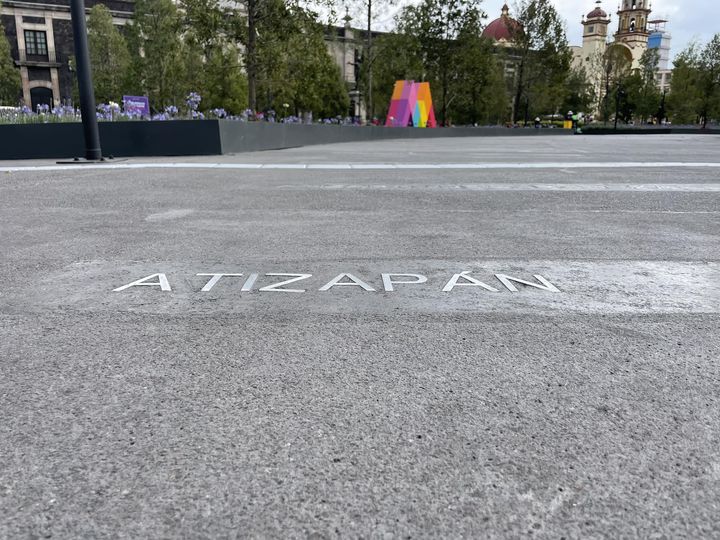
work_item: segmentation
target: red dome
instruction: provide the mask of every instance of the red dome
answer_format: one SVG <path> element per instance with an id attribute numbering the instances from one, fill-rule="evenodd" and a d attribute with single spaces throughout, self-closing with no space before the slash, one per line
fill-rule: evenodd
<path id="1" fill-rule="evenodd" d="M 591 12 L 587 15 L 588 20 L 589 19 L 596 18 L 601 18 L 606 19 L 607 17 L 607 13 L 598 6 Z"/>
<path id="2" fill-rule="evenodd" d="M 508 16 L 504 8 L 502 17 L 493 20 L 485 29 L 482 34 L 483 37 L 494 39 L 495 41 L 499 41 L 503 40 L 508 41 L 513 41 L 513 36 L 511 35 L 521 29 L 520 23 Z"/>

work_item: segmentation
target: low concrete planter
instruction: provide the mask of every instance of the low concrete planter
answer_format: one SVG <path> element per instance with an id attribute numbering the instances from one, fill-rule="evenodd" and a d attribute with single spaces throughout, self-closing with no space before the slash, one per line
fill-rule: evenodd
<path id="1" fill-rule="evenodd" d="M 720 129 L 709 128 L 704 130 L 696 127 L 639 127 L 635 128 L 631 127 L 620 127 L 616 130 L 611 127 L 600 127 L 596 128 L 591 126 L 582 127 L 584 134 L 591 135 L 615 135 L 619 134 L 628 135 L 647 135 L 670 134 L 696 134 L 700 135 L 705 134 L 709 135 L 716 134 L 720 134 Z"/>
<path id="2" fill-rule="evenodd" d="M 450 137 L 523 136 L 560 136 L 571 135 L 570 130 L 552 129 L 473 128 L 469 127 L 428 129 L 286 124 L 258 123 L 217 120 L 176 120 L 160 122 L 99 122 L 102 149 L 105 156 L 127 157 L 215 155 L 287 148 L 318 144 L 370 141 L 390 139 L 408 139 Z M 84 155 L 84 143 L 81 123 L 49 123 L 45 124 L 0 125 L 0 160 L 21 159 L 58 159 Z"/>
<path id="3" fill-rule="evenodd" d="M 217 121 L 181 121 L 167 122 L 99 122 L 99 128 L 102 148 L 104 156 L 145 156 L 213 155 L 220 153 L 221 145 Z M 84 156 L 84 143 L 82 125 L 78 123 L 50 123 L 46 124 L 0 125 L 0 159 L 47 159 L 70 158 L 77 156 Z"/>

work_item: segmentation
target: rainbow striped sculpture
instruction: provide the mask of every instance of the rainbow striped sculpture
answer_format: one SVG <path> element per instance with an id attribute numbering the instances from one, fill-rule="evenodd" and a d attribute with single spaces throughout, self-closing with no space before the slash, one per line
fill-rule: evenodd
<path id="1" fill-rule="evenodd" d="M 437 127 L 431 95 L 430 86 L 428 82 L 417 83 L 413 81 L 396 81 L 386 123 L 387 127 L 406 127 L 410 125 L 421 128 L 429 127 L 433 128 Z"/>

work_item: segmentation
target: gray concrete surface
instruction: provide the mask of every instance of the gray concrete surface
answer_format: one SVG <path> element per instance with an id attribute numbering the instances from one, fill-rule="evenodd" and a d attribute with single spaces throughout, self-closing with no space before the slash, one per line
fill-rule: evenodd
<path id="1" fill-rule="evenodd" d="M 197 168 L 15 171 L 0 174 L 0 538 L 720 538 L 720 167 L 623 167 L 622 162 L 720 163 L 720 137 L 649 136 L 503 140 L 473 139 L 328 146 L 218 158 L 188 158 Z M 553 163 L 544 169 L 222 170 L 212 162 L 289 164 L 420 163 L 428 164 Z M 259 292 L 276 279 L 267 273 L 305 273 L 313 277 L 291 285 L 305 293 Z M 429 281 L 384 292 L 381 273 L 422 273 Z M 532 282 L 540 274 L 558 289 L 558 293 L 521 285 L 512 293 L 494 274 L 506 274 Z M 442 293 L 451 276 L 466 270 L 496 290 L 462 286 Z M 344 271 L 363 279 L 375 292 L 356 287 L 319 288 Z M 146 286 L 112 290 L 154 273 L 165 273 L 172 291 Z M 239 273 L 202 292 L 211 272 Z M 251 292 L 239 290 L 250 273 L 262 274 Z M 583 161 L 605 163 L 589 170 L 570 167 Z"/>

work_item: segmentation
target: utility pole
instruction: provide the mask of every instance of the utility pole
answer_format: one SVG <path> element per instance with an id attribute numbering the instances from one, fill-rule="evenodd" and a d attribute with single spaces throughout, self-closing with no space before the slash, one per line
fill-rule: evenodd
<path id="1" fill-rule="evenodd" d="M 102 155 L 97 118 L 88 47 L 84 0 L 71 0 L 71 13 L 75 52 L 80 104 L 85 144 L 85 159 L 89 161 L 103 161 Z"/>

